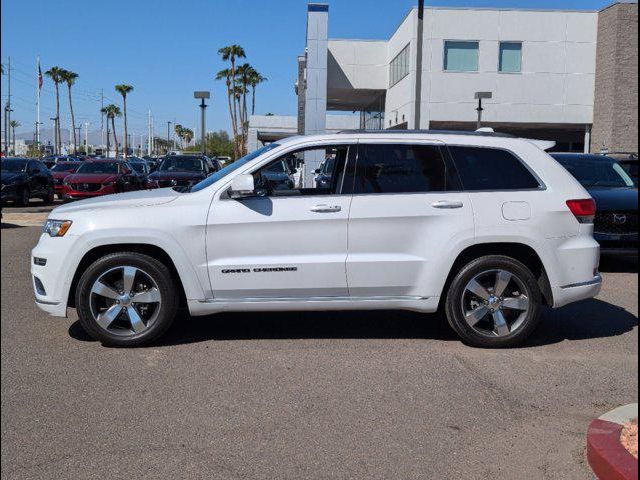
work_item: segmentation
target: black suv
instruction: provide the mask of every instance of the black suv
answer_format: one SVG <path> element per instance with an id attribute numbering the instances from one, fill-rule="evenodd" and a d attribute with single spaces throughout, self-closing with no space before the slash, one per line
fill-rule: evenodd
<path id="1" fill-rule="evenodd" d="M 597 211 L 594 223 L 594 237 L 601 244 L 603 254 L 615 253 L 638 256 L 638 193 L 637 184 L 620 164 L 615 160 L 604 155 L 582 154 L 552 154 L 588 191 L 596 202 Z"/>
<path id="2" fill-rule="evenodd" d="M 43 163 L 37 160 L 21 158 L 3 158 L 1 164 L 1 179 L 2 191 L 1 195 L 2 203 L 9 201 L 14 201 L 21 206 L 26 206 L 31 198 L 41 198 L 45 203 L 49 204 L 53 203 L 55 195 L 53 177 L 51 173 Z"/>

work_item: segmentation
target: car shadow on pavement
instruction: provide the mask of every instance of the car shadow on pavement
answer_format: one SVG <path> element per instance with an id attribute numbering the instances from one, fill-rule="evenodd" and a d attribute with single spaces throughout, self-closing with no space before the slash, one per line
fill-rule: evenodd
<path id="1" fill-rule="evenodd" d="M 23 226 L 21 225 L 14 224 L 2 222 L 0 225 L 1 230 L 2 229 L 6 229 L 23 228 Z"/>
<path id="2" fill-rule="evenodd" d="M 460 341 L 440 314 L 427 315 L 413 312 L 397 311 L 304 312 L 272 312 L 226 313 L 201 317 L 192 317 L 185 311 L 181 311 L 169 331 L 152 346 L 159 347 L 195 343 L 208 341 L 326 339 L 424 339 L 448 341 Z M 624 309 L 601 300 L 591 299 L 555 310 L 545 308 L 539 327 L 520 348 L 537 347 L 561 342 L 565 340 L 582 340 L 618 336 L 630 331 L 639 324 L 637 317 Z M 76 320 L 69 328 L 69 336 L 81 341 L 92 341 Z"/>

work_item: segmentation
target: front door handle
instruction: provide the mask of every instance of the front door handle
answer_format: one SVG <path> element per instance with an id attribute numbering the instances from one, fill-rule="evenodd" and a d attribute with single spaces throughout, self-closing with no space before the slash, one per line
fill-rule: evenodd
<path id="1" fill-rule="evenodd" d="M 310 210 L 313 212 L 320 213 L 328 213 L 337 212 L 341 211 L 341 206 L 337 205 L 331 205 L 322 204 L 318 205 L 312 206 Z"/>
<path id="2" fill-rule="evenodd" d="M 463 202 L 459 201 L 437 201 L 431 204 L 434 208 L 445 209 L 453 209 L 462 208 L 463 206 Z"/>

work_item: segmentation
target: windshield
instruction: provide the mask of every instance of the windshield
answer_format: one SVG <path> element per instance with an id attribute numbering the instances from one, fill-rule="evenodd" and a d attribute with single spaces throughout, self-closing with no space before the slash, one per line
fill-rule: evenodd
<path id="1" fill-rule="evenodd" d="M 65 172 L 74 171 L 79 167 L 79 163 L 57 163 L 52 169 L 52 171 L 57 172 Z"/>
<path id="2" fill-rule="evenodd" d="M 82 164 L 78 169 L 76 173 L 89 174 L 118 174 L 118 162 L 88 162 Z"/>
<path id="3" fill-rule="evenodd" d="M 1 170 L 4 172 L 17 173 L 24 172 L 27 164 L 27 160 L 15 159 L 3 159 L 1 165 Z"/>
<path id="4" fill-rule="evenodd" d="M 585 188 L 600 187 L 619 188 L 630 187 L 634 187 L 635 183 L 623 168 L 616 162 L 607 158 L 599 159 L 593 159 L 582 157 L 576 157 L 574 158 L 558 158 L 558 160 Z"/>
<path id="5" fill-rule="evenodd" d="M 202 172 L 204 168 L 202 159 L 194 157 L 168 156 L 163 160 L 158 169 L 160 171 L 167 171 L 171 172 L 175 171 L 192 172 Z"/>
<path id="6" fill-rule="evenodd" d="M 141 162 L 130 162 L 130 164 L 133 170 L 134 170 L 138 173 L 146 173 L 145 170 L 145 164 Z"/>
<path id="7" fill-rule="evenodd" d="M 258 157 L 264 153 L 280 146 L 278 143 L 271 143 L 239 159 L 216 172 L 192 187 L 190 191 L 195 192 L 204 189 L 241 167 Z"/>

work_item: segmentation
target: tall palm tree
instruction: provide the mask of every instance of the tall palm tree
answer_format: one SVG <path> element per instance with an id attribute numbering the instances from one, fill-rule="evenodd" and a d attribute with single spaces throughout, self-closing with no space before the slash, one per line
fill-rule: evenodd
<path id="1" fill-rule="evenodd" d="M 61 79 L 67 84 L 68 90 L 68 94 L 70 111 L 72 128 L 73 133 L 74 153 L 78 152 L 77 151 L 77 141 L 75 123 L 75 119 L 72 101 L 72 96 L 71 89 L 79 75 L 77 73 L 67 70 L 63 70 L 61 74 Z"/>
<path id="2" fill-rule="evenodd" d="M 56 95 L 56 137 L 57 135 L 56 144 L 56 153 L 60 155 L 61 149 L 61 143 L 60 120 L 60 113 L 59 90 L 59 85 L 63 80 L 62 76 L 64 69 L 55 65 L 44 73 L 54 82 Z"/>
<path id="3" fill-rule="evenodd" d="M 231 79 L 232 75 L 231 70 L 227 68 L 219 71 L 216 75 L 216 80 L 225 80 L 226 86 L 227 88 L 228 106 L 231 119 L 232 132 L 235 138 L 237 135 L 237 122 L 234 113 L 234 106 L 235 100 L 232 88 L 232 81 Z"/>
<path id="4" fill-rule="evenodd" d="M 184 127 L 180 124 L 176 124 L 174 127 L 174 131 L 177 137 L 180 139 L 181 143 L 181 149 L 182 147 L 182 142 L 184 134 Z"/>
<path id="5" fill-rule="evenodd" d="M 119 92 L 122 96 L 123 100 L 124 122 L 124 157 L 126 160 L 128 153 L 128 136 L 127 113 L 127 107 L 126 100 L 127 94 L 134 90 L 134 86 L 124 84 L 120 84 L 115 86 L 115 90 Z"/>
<path id="6" fill-rule="evenodd" d="M 184 128 L 182 132 L 182 137 L 185 141 L 188 147 L 190 143 L 194 136 L 194 131 L 188 128 Z"/>
<path id="7" fill-rule="evenodd" d="M 230 67 L 231 73 L 230 77 L 231 81 L 231 91 L 235 93 L 236 87 L 236 60 L 239 58 L 246 58 L 246 54 L 243 48 L 240 45 L 234 44 L 232 45 L 226 46 L 219 49 L 218 53 L 221 57 L 223 61 L 229 61 L 231 68 Z M 238 119 L 236 103 L 234 101 L 233 105 L 234 111 L 234 120 Z"/>
<path id="8" fill-rule="evenodd" d="M 256 87 L 260 84 L 266 82 L 268 79 L 262 75 L 257 71 L 254 68 L 253 71 L 249 78 L 249 84 L 252 89 L 252 102 L 251 115 L 255 115 L 256 95 Z"/>
<path id="9" fill-rule="evenodd" d="M 118 143 L 116 133 L 115 122 L 115 118 L 122 116 L 121 110 L 118 106 L 113 104 L 109 104 L 101 109 L 102 113 L 106 114 L 107 121 L 111 120 L 115 149 L 115 156 L 118 157 Z"/>
<path id="10" fill-rule="evenodd" d="M 20 122 L 16 120 L 12 120 L 8 123 L 12 131 L 12 140 L 13 154 L 15 155 L 16 148 L 15 129 L 21 126 Z"/>

